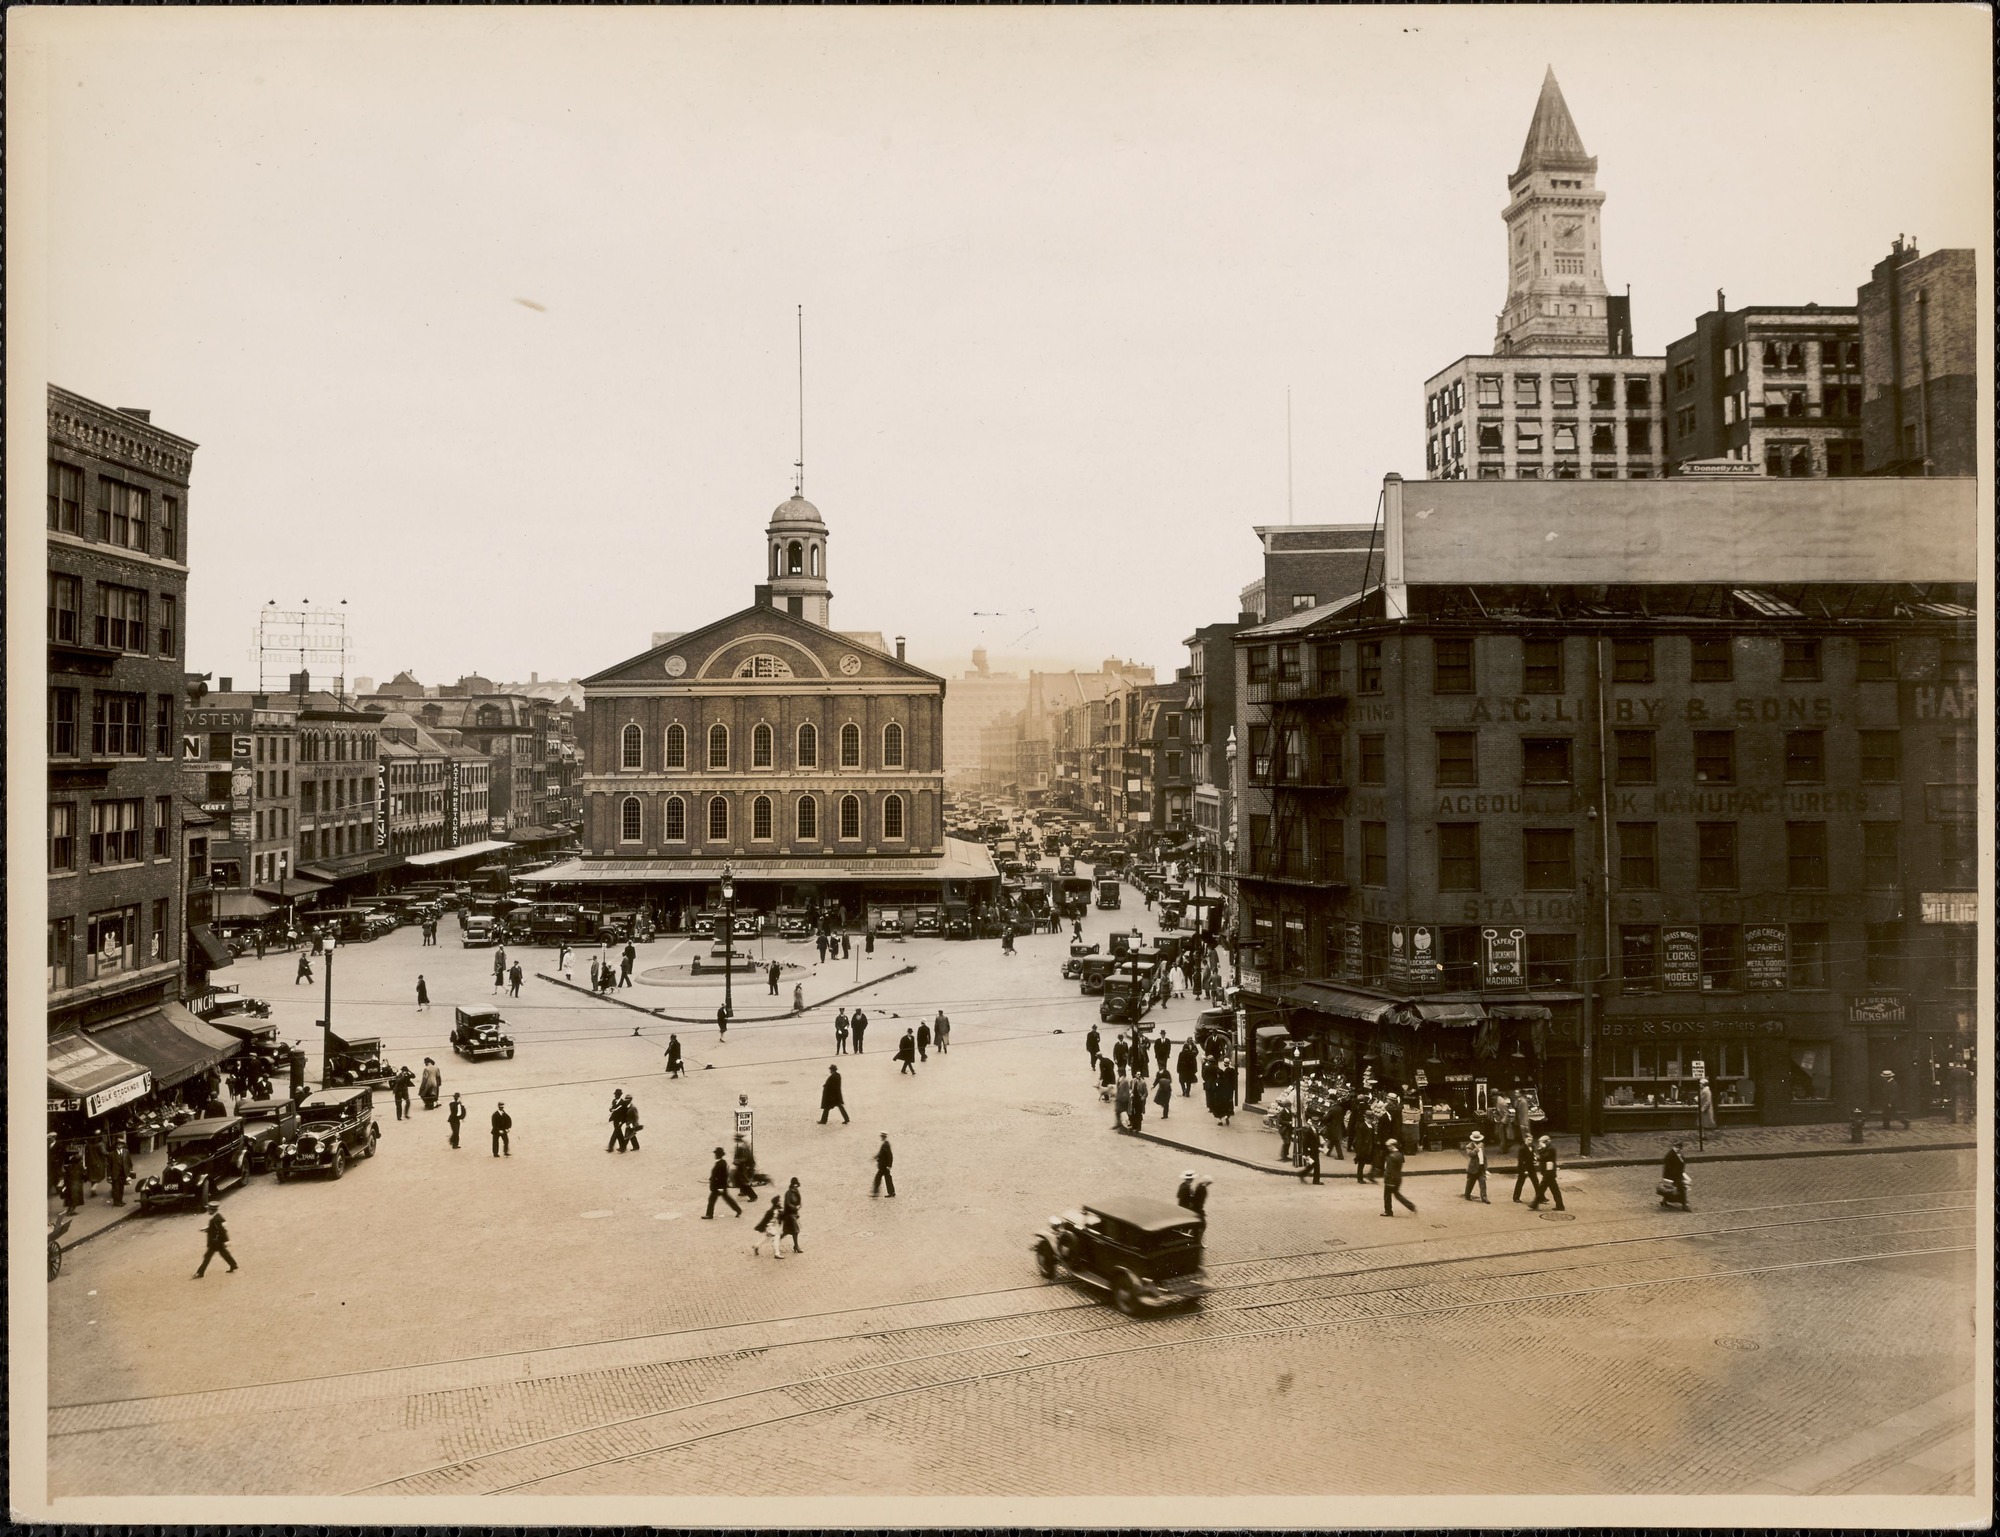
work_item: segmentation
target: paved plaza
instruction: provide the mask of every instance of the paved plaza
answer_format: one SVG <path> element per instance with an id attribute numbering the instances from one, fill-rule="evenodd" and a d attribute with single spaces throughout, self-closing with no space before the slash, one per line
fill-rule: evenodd
<path id="1" fill-rule="evenodd" d="M 76 1248 L 51 1288 L 51 1493 L 1176 1494 L 1846 1491 L 1967 1492 L 1972 1474 L 1974 1154 L 1945 1148 L 1701 1166 L 1691 1214 L 1658 1211 L 1646 1167 L 1574 1170 L 1562 1221 L 1513 1203 L 1497 1169 L 1491 1206 L 1463 1202 L 1452 1179 L 1413 1181 L 1418 1211 L 1383 1220 L 1380 1188 L 1334 1177 L 1319 1188 L 1116 1132 L 1087 1072 L 1084 1041 L 1097 1007 L 1057 974 L 1067 935 L 1025 936 L 1009 958 L 992 942 L 915 941 L 816 966 L 810 945 L 762 943 L 787 966 L 775 1000 L 761 978 L 738 979 L 736 1024 L 717 1040 L 718 984 L 685 978 L 690 941 L 641 946 L 638 984 L 608 1003 L 531 975 L 520 998 L 498 1000 L 520 1047 L 515 1059 L 463 1064 L 445 1045 L 454 1004 L 493 1005 L 492 950 L 460 948 L 449 921 L 432 949 L 410 928 L 336 956 L 335 1028 L 384 1037 L 398 1062 L 433 1056 L 472 1109 L 463 1149 L 450 1149 L 442 1109 L 399 1122 L 381 1093 L 382 1151 L 337 1182 L 252 1183 L 222 1198 L 241 1272 L 190 1279 L 203 1245 L 196 1216 L 127 1217 Z M 1167 1196 L 1191 1163 L 1212 1181 L 1208 1305 L 1197 1315 L 1128 1321 L 1080 1290 L 1039 1282 L 1027 1245 L 1049 1214 L 1108 1192 Z M 802 1255 L 752 1254 L 752 1212 L 702 1221 L 709 1149 L 726 1144 L 738 1094 L 750 1096 L 767 1196 L 798 1175 L 806 1196 Z M 322 990 L 293 984 L 294 956 L 239 961 L 229 979 L 272 1001 L 282 1035 L 310 1042 Z M 899 1074 L 895 1041 L 942 1006 L 953 1021 L 951 1052 Z M 618 1087 L 637 1097 L 642 1150 L 607 1154 L 606 1106 Z M 870 1012 L 866 1054 L 835 1058 L 830 996 Z M 819 1125 L 820 1081 L 838 1059 L 853 1123 Z M 885 1129 L 896 1146 L 897 1199 L 870 1196 L 873 1150 Z M 511 1158 L 490 1156 L 485 1122 L 502 1099 L 514 1119 Z M 1146 920 L 1130 910 L 1090 916 L 1092 935 Z M 668 1032 L 685 1047 L 687 1078 L 663 1075 Z M 1204 1120 L 1197 1100 L 1179 1101 L 1159 1132 Z M 532 974 L 554 971 L 553 950 L 511 951 Z M 1177 999 L 1164 1016 L 1177 1033 L 1198 1005 Z M 414 1009 L 420 970 L 435 1007 Z"/>

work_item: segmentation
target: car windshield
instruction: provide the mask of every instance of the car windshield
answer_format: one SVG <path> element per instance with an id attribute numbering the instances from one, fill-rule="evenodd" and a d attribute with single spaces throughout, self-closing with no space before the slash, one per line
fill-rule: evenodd
<path id="1" fill-rule="evenodd" d="M 355 1112 L 352 1102 L 332 1102 L 316 1104 L 309 1103 L 301 1107 L 300 1113 L 301 1119 L 307 1122 L 338 1122 L 348 1118 Z"/>

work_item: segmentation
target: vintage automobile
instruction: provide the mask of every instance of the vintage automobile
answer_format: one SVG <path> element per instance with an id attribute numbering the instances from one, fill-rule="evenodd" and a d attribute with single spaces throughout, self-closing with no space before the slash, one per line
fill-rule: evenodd
<path id="1" fill-rule="evenodd" d="M 287 1098 L 239 1099 L 235 1105 L 235 1113 L 244 1123 L 244 1134 L 248 1152 L 247 1167 L 252 1173 L 270 1173 L 276 1170 L 282 1145 L 296 1138 L 300 1124 L 292 1101 Z"/>
<path id="2" fill-rule="evenodd" d="M 499 918 L 490 912 L 466 912 L 462 910 L 461 947 L 485 947 L 498 945 L 501 935 Z"/>
<path id="3" fill-rule="evenodd" d="M 360 1085 L 385 1086 L 394 1075 L 394 1067 L 386 1060 L 381 1037 L 360 1037 L 350 1040 L 331 1034 L 328 1044 L 329 1052 L 326 1066 L 325 1083 L 333 1088 Z"/>
<path id="4" fill-rule="evenodd" d="M 718 909 L 704 909 L 697 912 L 692 918 L 691 933 L 695 938 L 709 938 L 715 936 L 723 920 L 723 913 Z"/>
<path id="5" fill-rule="evenodd" d="M 948 903 L 945 907 L 943 934 L 947 940 L 968 940 L 974 938 L 974 927 L 969 906 L 963 903 Z"/>
<path id="6" fill-rule="evenodd" d="M 1078 957 L 1074 963 L 1077 968 L 1074 974 L 1080 985 L 1080 992 L 1087 995 L 1097 995 L 1103 992 L 1106 980 L 1113 972 L 1118 963 L 1117 957 L 1101 956 Z"/>
<path id="7" fill-rule="evenodd" d="M 1142 1018 L 1153 1002 L 1155 983 L 1155 969 L 1145 966 L 1135 979 L 1128 967 L 1122 967 L 1105 979 L 1101 988 L 1102 998 L 1099 1011 L 1099 1021 L 1109 1023 L 1135 1023 Z"/>
<path id="8" fill-rule="evenodd" d="M 322 1091 L 305 1097 L 298 1107 L 299 1124 L 295 1137 L 281 1145 L 276 1171 L 280 1183 L 303 1174 L 324 1173 L 337 1180 L 343 1175 L 351 1156 L 372 1157 L 381 1136 L 372 1109 L 372 1090 L 362 1087 Z"/>
<path id="9" fill-rule="evenodd" d="M 912 933 L 915 937 L 939 937 L 943 926 L 942 910 L 934 905 L 921 905 L 916 910 Z"/>
<path id="10" fill-rule="evenodd" d="M 489 1008 L 467 1009 L 455 1008 L 450 1044 L 455 1053 L 469 1060 L 477 1060 L 483 1057 L 499 1057 L 511 1059 L 515 1053 L 515 1041 L 501 1029 L 505 1021 L 498 1011 Z"/>
<path id="11" fill-rule="evenodd" d="M 777 932 L 783 940 L 798 942 L 812 939 L 814 931 L 811 919 L 806 909 L 799 907 L 780 907 L 776 913 Z"/>
<path id="12" fill-rule="evenodd" d="M 1114 1305 L 1129 1315 L 1166 1307 L 1197 1306 L 1208 1288 L 1202 1278 L 1203 1224 L 1197 1215 L 1167 1201 L 1135 1196 L 1051 1217 L 1047 1231 L 1037 1234 L 1032 1246 L 1038 1270 L 1047 1281 L 1065 1277 L 1108 1293 Z"/>
<path id="13" fill-rule="evenodd" d="M 1073 855 L 1063 854 L 1058 857 L 1058 874 L 1067 877 L 1076 875 L 1076 861 Z"/>
<path id="14" fill-rule="evenodd" d="M 1061 974 L 1066 980 L 1077 980 L 1081 978 L 1086 961 L 1099 955 L 1101 947 L 1098 943 L 1072 940 L 1068 956 L 1062 963 Z"/>
<path id="15" fill-rule="evenodd" d="M 182 1205 L 201 1206 L 226 1185 L 240 1185 L 247 1179 L 249 1154 L 243 1122 L 235 1116 L 190 1120 L 165 1133 L 166 1165 L 159 1175 L 142 1178 L 136 1186 L 141 1210 Z"/>
<path id="16" fill-rule="evenodd" d="M 756 911 L 746 912 L 738 911 L 732 919 L 732 930 L 736 938 L 755 938 L 761 930 L 762 915 Z"/>
<path id="17" fill-rule="evenodd" d="M 1100 876 L 1096 878 L 1096 907 L 1100 910 L 1117 910 L 1121 904 L 1121 884 L 1116 877 Z"/>

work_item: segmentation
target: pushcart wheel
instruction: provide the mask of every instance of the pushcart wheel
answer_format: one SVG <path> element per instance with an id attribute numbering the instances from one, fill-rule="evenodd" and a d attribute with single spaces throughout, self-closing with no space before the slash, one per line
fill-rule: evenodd
<path id="1" fill-rule="evenodd" d="M 48 1270 L 49 1280 L 52 1281 L 59 1276 L 63 1263 L 63 1251 L 59 1241 L 51 1237 L 48 1246 Z"/>

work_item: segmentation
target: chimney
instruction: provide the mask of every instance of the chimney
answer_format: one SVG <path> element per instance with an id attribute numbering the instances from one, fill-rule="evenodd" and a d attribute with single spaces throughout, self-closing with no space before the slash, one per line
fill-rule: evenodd
<path id="1" fill-rule="evenodd" d="M 1724 290 L 1719 287 L 1716 294 L 1716 309 L 1718 313 L 1726 312 L 1726 300 Z"/>
<path id="2" fill-rule="evenodd" d="M 770 584 L 758 584 L 754 587 L 753 606 L 760 608 L 772 608 L 772 589 Z"/>
<path id="3" fill-rule="evenodd" d="M 310 692 L 310 677 L 309 672 L 302 671 L 289 675 L 289 690 L 301 698 Z"/>
<path id="4" fill-rule="evenodd" d="M 896 657 L 899 662 L 905 661 L 906 644 L 905 637 L 899 636 L 895 637 Z"/>
<path id="5" fill-rule="evenodd" d="M 539 682 L 538 673 L 531 671 L 530 680 L 532 686 L 538 685 Z"/>
<path id="6" fill-rule="evenodd" d="M 268 709 L 270 702 L 268 694 L 258 693 L 252 695 L 251 704 L 252 708 L 256 710 Z"/>
<path id="7" fill-rule="evenodd" d="M 227 693 L 233 691 L 233 678 L 224 675 L 217 680 L 217 687 L 219 692 Z"/>

